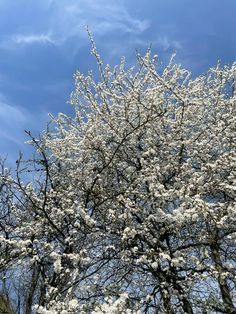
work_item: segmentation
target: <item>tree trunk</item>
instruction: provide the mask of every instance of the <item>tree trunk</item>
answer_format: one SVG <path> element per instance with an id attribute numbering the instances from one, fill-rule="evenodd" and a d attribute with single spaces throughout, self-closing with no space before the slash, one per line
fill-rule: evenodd
<path id="1" fill-rule="evenodd" d="M 32 313 L 32 309 L 33 299 L 34 295 L 38 280 L 39 272 L 39 267 L 38 265 L 34 265 L 31 281 L 31 283 L 28 294 L 26 302 L 25 313 L 25 314 L 29 314 Z"/>
<path id="2" fill-rule="evenodd" d="M 1 295 L 0 296 L 0 313 L 5 314 L 13 314 L 15 313 L 12 308 L 9 302 L 5 296 Z"/>
<path id="3" fill-rule="evenodd" d="M 223 275 L 224 271 L 221 259 L 220 257 L 219 246 L 217 242 L 218 238 L 216 234 L 215 240 L 216 241 L 212 242 L 210 246 L 211 254 L 215 267 L 218 273 L 218 282 L 220 289 L 223 302 L 225 307 L 226 313 L 235 314 L 236 314 L 236 308 L 235 308 L 231 297 L 230 290 L 228 286 L 227 282 Z"/>

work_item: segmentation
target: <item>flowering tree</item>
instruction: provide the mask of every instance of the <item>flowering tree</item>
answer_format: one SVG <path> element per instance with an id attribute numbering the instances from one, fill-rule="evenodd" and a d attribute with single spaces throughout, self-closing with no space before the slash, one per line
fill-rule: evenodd
<path id="1" fill-rule="evenodd" d="M 86 77 L 78 71 L 75 75 L 75 88 L 70 100 L 75 109 L 74 118 L 61 114 L 52 119 L 55 127 L 45 131 L 39 140 L 30 135 L 35 151 L 34 157 L 25 163 L 21 156 L 17 163 L 16 178 L 3 167 L 1 179 L 2 214 L 1 219 L 1 271 L 4 276 L 13 274 L 15 284 L 10 295 L 15 295 L 20 301 L 19 309 L 24 309 L 24 313 L 36 312 L 41 314 L 70 313 L 236 313 L 236 213 L 235 209 L 236 185 L 236 97 L 234 89 L 236 70 L 236 65 L 211 68 L 206 75 L 191 79 L 190 72 L 171 61 L 163 71 L 158 70 L 157 57 L 152 58 L 150 51 L 143 57 L 138 54 L 136 67 L 126 70 L 124 59 L 118 67 L 104 66 L 93 42 L 93 53 L 97 60 L 102 80 L 96 82 L 91 71 Z M 30 179 L 28 184 L 21 178 L 27 173 Z M 16 291 L 25 291 L 20 296 Z"/>

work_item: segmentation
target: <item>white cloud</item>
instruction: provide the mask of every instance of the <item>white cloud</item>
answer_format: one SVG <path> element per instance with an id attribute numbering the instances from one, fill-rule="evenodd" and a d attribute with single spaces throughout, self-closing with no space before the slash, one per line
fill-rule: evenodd
<path id="1" fill-rule="evenodd" d="M 88 25 L 94 35 L 102 36 L 108 33 L 115 32 L 113 31 L 131 33 L 135 35 L 138 35 L 148 29 L 150 25 L 149 21 L 145 19 L 139 19 L 134 17 L 128 12 L 123 4 L 119 1 L 113 2 L 106 0 L 95 1 L 93 0 L 85 0 L 75 1 L 71 0 L 70 2 L 66 1 L 55 2 L 52 13 L 54 17 L 51 19 L 50 30 L 54 36 L 52 37 L 61 42 L 73 37 L 78 37 L 82 38 L 86 37 L 85 26 Z"/>
<path id="2" fill-rule="evenodd" d="M 47 116 L 45 112 L 35 114 L 30 112 L 24 108 L 8 104 L 1 93 L 0 96 L 0 135 L 1 141 L 8 141 L 13 142 L 20 145 L 23 144 L 24 130 L 33 129 L 37 126 L 37 128 L 43 127 L 43 124 L 47 121 Z"/>
<path id="3" fill-rule="evenodd" d="M 14 166 L 15 161 L 18 157 L 19 151 L 23 151 L 25 156 L 29 156 L 31 149 L 25 142 L 28 138 L 24 131 L 25 130 L 31 130 L 34 134 L 39 132 L 43 129 L 46 124 L 46 121 L 48 121 L 48 114 L 42 110 L 36 113 L 31 112 L 21 107 L 13 105 L 10 105 L 2 94 L 0 94 L 0 134 L 1 142 L 0 153 L 0 157 L 4 157 L 7 156 L 7 165 Z"/>
<path id="4" fill-rule="evenodd" d="M 4 138 L 9 141 L 19 144 L 20 143 L 19 139 L 22 138 L 21 134 L 23 134 L 23 128 L 27 123 L 28 118 L 29 118 L 27 113 L 20 109 L 3 102 L 0 102 L 0 127 L 1 141 Z"/>
<path id="5" fill-rule="evenodd" d="M 27 44 L 40 43 L 45 44 L 49 43 L 51 44 L 55 44 L 55 42 L 51 37 L 50 35 L 44 34 L 28 34 L 30 35 L 17 34 L 12 37 L 12 41 L 17 44 Z"/>
<path id="6" fill-rule="evenodd" d="M 166 36 L 160 36 L 156 42 L 157 47 L 161 47 L 161 48 L 164 52 L 168 50 L 169 49 L 174 49 L 178 50 L 182 49 L 182 46 L 180 41 L 174 40 L 171 39 Z"/>
<path id="7" fill-rule="evenodd" d="M 113 33 L 122 34 L 128 33 L 133 35 L 136 38 L 150 27 L 150 20 L 139 18 L 133 16 L 132 12 L 128 11 L 123 1 L 119 0 L 112 2 L 109 0 L 79 0 L 69 0 L 71 1 L 63 0 L 59 1 L 47 0 L 42 0 L 42 2 L 36 4 L 42 9 L 44 18 L 40 24 L 34 24 L 34 27 L 30 29 L 24 28 L 24 32 L 17 33 L 10 35 L 0 42 L 0 47 L 8 49 L 14 49 L 16 45 L 51 44 L 61 46 L 68 40 L 75 39 L 74 47 L 78 46 L 80 47 L 86 43 L 87 34 L 85 29 L 87 25 L 95 36 L 98 37 Z M 40 32 L 36 31 L 37 28 L 41 28 Z"/>

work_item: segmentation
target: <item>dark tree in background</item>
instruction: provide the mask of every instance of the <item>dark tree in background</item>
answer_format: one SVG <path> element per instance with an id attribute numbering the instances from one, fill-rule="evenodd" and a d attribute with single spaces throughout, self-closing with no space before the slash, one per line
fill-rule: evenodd
<path id="1" fill-rule="evenodd" d="M 75 88 L 70 100 L 75 109 L 74 118 L 61 114 L 52 119 L 53 127 L 45 131 L 38 140 L 29 133 L 31 143 L 35 148 L 35 155 L 26 163 L 20 155 L 15 175 L 2 166 L 1 183 L 1 211 L 0 224 L 1 236 L 0 267 L 3 293 L 11 300 L 11 304 L 21 313 L 61 314 L 72 313 L 189 313 L 236 313 L 236 150 L 236 96 L 234 91 L 236 71 L 236 65 L 212 68 L 204 75 L 191 79 L 191 73 L 172 61 L 163 71 L 159 70 L 157 58 L 148 51 L 144 57 L 137 55 L 137 66 L 126 70 L 124 59 L 115 69 L 103 64 L 92 40 L 93 53 L 97 60 L 101 78 L 100 82 L 95 81 L 91 71 L 86 77 L 78 71 L 75 75 Z"/>

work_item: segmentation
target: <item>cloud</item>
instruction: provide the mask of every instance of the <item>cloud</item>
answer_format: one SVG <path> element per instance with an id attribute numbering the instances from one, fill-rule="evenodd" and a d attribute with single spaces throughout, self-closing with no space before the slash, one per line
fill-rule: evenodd
<path id="1" fill-rule="evenodd" d="M 47 43 L 51 44 L 55 44 L 55 40 L 53 40 L 51 36 L 46 34 L 32 34 L 28 35 L 18 34 L 12 37 L 12 41 L 17 44 L 32 44 L 36 43 L 47 44 Z"/>
<path id="2" fill-rule="evenodd" d="M 160 36 L 156 42 L 157 47 L 160 47 L 165 53 L 168 50 L 178 50 L 182 49 L 182 45 L 180 41 L 175 40 L 168 38 L 170 37 L 164 36 Z"/>
<path id="3" fill-rule="evenodd" d="M 0 92 L 0 121 L 6 123 L 11 123 L 15 118 L 19 120 L 19 121 L 23 121 L 26 119 L 25 114 L 24 112 L 17 107 L 9 104 L 8 105 L 6 97 L 2 94 Z M 1 127 L 1 123 L 0 125 Z"/>
<path id="4" fill-rule="evenodd" d="M 19 144 L 21 143 L 20 138 L 22 138 L 23 131 L 29 117 L 28 113 L 14 106 L 12 106 L 4 102 L 0 101 L 0 132 L 2 141 L 4 139 Z"/>
<path id="5" fill-rule="evenodd" d="M 32 148 L 24 143 L 28 138 L 24 131 L 25 130 L 31 130 L 33 134 L 37 135 L 47 122 L 48 118 L 48 114 L 42 110 L 38 112 L 30 112 L 24 108 L 14 105 L 10 105 L 4 97 L 0 93 L 0 134 L 1 142 L 0 153 L 0 157 L 7 157 L 7 165 L 14 168 L 15 161 L 18 157 L 19 151 L 23 151 L 26 158 L 29 157 L 32 152 Z"/>
<path id="6" fill-rule="evenodd" d="M 46 116 L 45 112 L 33 113 L 30 112 L 26 109 L 19 106 L 11 105 L 4 99 L 3 95 L 0 95 L 0 136 L 2 143 L 5 141 L 14 143 L 21 146 L 23 143 L 24 134 L 24 130 L 32 129 L 35 130 L 35 126 L 41 127 L 39 126 L 45 122 L 46 122 Z"/>
<path id="7" fill-rule="evenodd" d="M 119 0 L 112 2 L 109 0 L 69 0 L 71 1 L 63 0 L 60 1 L 46 0 L 34 3 L 28 11 L 28 19 L 24 19 L 20 15 L 16 21 L 13 28 L 5 33 L 0 42 L 0 47 L 7 49 L 14 49 L 19 45 L 29 45 L 40 44 L 44 45 L 49 44 L 66 47 L 69 41 L 68 49 L 70 49 L 72 41 L 74 40 L 73 46 L 76 51 L 83 46 L 87 44 L 87 36 L 85 28 L 88 26 L 96 38 L 114 34 L 121 35 L 131 35 L 136 38 L 150 28 L 150 20 L 135 16 L 131 11 L 127 9 L 123 0 Z M 21 6 L 27 5 L 27 0 L 21 0 Z M 20 33 L 13 33 L 14 29 L 20 29 Z M 11 5 L 6 3 L 9 13 Z M 37 13 L 37 18 L 33 19 L 33 15 Z"/>
<path id="8" fill-rule="evenodd" d="M 61 43 L 73 37 L 82 38 L 86 37 L 85 27 L 88 25 L 93 33 L 94 34 L 100 36 L 116 31 L 124 33 L 131 33 L 134 35 L 138 35 L 147 30 L 150 26 L 150 20 L 138 18 L 132 16 L 127 10 L 121 1 L 117 1 L 116 3 L 105 0 L 96 1 L 92 0 L 70 1 L 62 1 L 54 3 L 50 25 L 49 27 L 54 39 Z"/>

